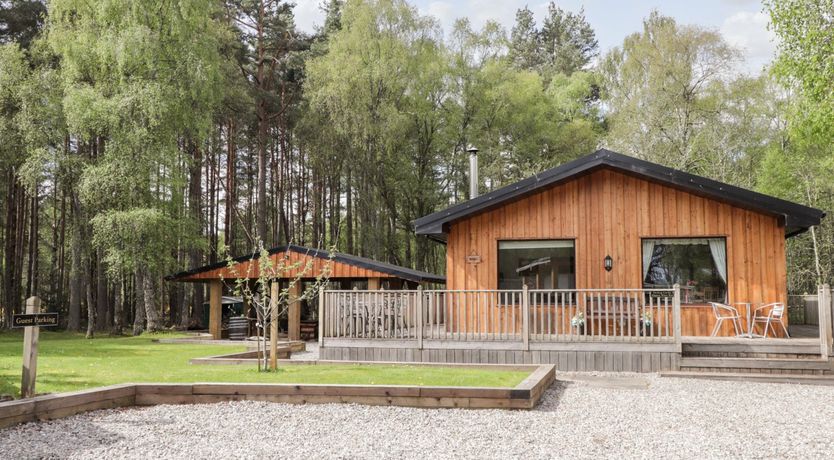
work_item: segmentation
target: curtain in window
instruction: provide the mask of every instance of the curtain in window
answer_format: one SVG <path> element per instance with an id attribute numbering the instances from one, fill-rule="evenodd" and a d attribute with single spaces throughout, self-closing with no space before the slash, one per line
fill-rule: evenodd
<path id="1" fill-rule="evenodd" d="M 657 240 L 652 240 L 644 239 L 642 242 L 643 269 L 643 280 L 645 280 L 649 270 L 653 256 L 654 248 Z"/>
<path id="2" fill-rule="evenodd" d="M 727 283 L 726 249 L 725 241 L 722 239 L 709 239 L 709 245 L 713 260 L 720 276 L 725 283 Z"/>

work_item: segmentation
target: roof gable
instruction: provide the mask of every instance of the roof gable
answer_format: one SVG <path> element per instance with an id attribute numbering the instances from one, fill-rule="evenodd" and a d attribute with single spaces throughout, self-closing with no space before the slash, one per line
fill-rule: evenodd
<path id="1" fill-rule="evenodd" d="M 377 261 L 363 257 L 339 253 L 334 253 L 324 250 L 295 245 L 285 245 L 272 248 L 268 250 L 269 256 L 277 256 L 283 254 L 292 259 L 296 259 L 309 257 L 323 262 L 321 263 L 315 263 L 307 277 L 315 277 L 321 269 L 320 265 L 325 261 L 332 258 L 334 265 L 331 275 L 331 279 L 344 278 L 361 278 L 370 277 L 395 278 L 418 282 L 424 282 L 445 283 L 445 277 L 426 272 Z M 253 278 L 258 276 L 256 267 L 249 269 L 249 262 L 258 258 L 260 254 L 254 253 L 232 259 L 238 267 L 237 273 L 229 273 L 227 261 L 223 261 L 169 275 L 164 278 L 169 281 L 203 281 L 220 278 L 234 278 L 238 275 Z M 297 273 L 288 273 L 286 277 L 295 277 Z"/>
<path id="2" fill-rule="evenodd" d="M 811 226 L 818 225 L 825 215 L 823 211 L 684 172 L 607 150 L 601 149 L 589 155 L 548 170 L 473 199 L 452 206 L 444 210 L 425 216 L 414 221 L 416 233 L 441 241 L 445 241 L 449 223 L 499 207 L 530 195 L 547 187 L 551 187 L 602 168 L 610 168 L 634 176 L 652 181 L 711 199 L 765 214 L 779 217 L 784 222 L 786 238 L 801 233 Z"/>

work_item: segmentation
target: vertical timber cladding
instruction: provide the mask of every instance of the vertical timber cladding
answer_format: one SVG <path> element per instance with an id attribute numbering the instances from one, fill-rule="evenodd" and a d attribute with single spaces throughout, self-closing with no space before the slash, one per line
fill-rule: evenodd
<path id="1" fill-rule="evenodd" d="M 510 350 L 446 349 L 359 348 L 334 346 L 321 349 L 321 360 L 349 360 L 391 362 L 425 362 L 448 363 L 483 364 L 555 364 L 558 371 L 652 372 L 678 370 L 680 356 L 677 352 L 623 351 L 554 351 L 540 350 L 532 351 Z"/>
<path id="2" fill-rule="evenodd" d="M 539 192 L 525 198 L 451 224 L 447 244 L 447 285 L 449 289 L 497 289 L 497 248 L 499 240 L 524 239 L 575 239 L 577 288 L 638 288 L 642 286 L 641 238 L 664 237 L 726 237 L 729 302 L 770 302 L 787 300 L 784 228 L 775 217 L 740 208 L 608 169 L 602 169 Z M 703 307 L 683 307 L 684 335 L 709 335 L 712 313 Z M 614 260 L 613 270 L 605 271 L 602 260 L 609 254 Z M 465 258 L 473 253 L 479 255 L 482 263 L 468 264 Z"/>

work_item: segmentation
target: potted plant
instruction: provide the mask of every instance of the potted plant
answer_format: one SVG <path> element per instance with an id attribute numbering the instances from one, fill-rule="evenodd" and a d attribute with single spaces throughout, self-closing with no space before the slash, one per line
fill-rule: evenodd
<path id="1" fill-rule="evenodd" d="M 641 327 L 640 332 L 642 336 L 650 336 L 652 331 L 653 321 L 653 316 L 650 311 L 646 311 L 641 314 L 640 323 Z"/>
<path id="2" fill-rule="evenodd" d="M 577 329 L 577 333 L 580 335 L 584 335 L 585 317 L 584 312 L 581 311 L 572 317 L 571 322 L 571 326 Z"/>

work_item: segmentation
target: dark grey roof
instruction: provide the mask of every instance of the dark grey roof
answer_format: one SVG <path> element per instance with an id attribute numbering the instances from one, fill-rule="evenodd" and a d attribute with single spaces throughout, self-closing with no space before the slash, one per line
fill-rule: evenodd
<path id="1" fill-rule="evenodd" d="M 785 235 L 789 237 L 806 231 L 810 226 L 817 225 L 825 215 L 823 211 L 684 172 L 607 150 L 601 149 L 589 155 L 548 170 L 510 185 L 415 220 L 416 233 L 444 242 L 451 222 L 477 214 L 529 195 L 541 189 L 555 185 L 602 168 L 611 168 L 631 175 L 665 184 L 701 196 L 770 215 L 779 217 L 785 224 Z"/>
<path id="2" fill-rule="evenodd" d="M 392 275 L 398 278 L 415 282 L 445 283 L 446 277 L 403 267 L 358 256 L 335 252 L 331 257 L 334 261 Z M 272 248 L 267 251 L 270 255 L 287 251 L 291 251 L 317 258 L 330 259 L 331 255 L 329 251 L 290 244 Z M 228 266 L 226 260 L 166 276 L 165 280 L 175 281 L 185 277 Z M 235 263 L 259 258 L 258 252 L 232 259 Z"/>

